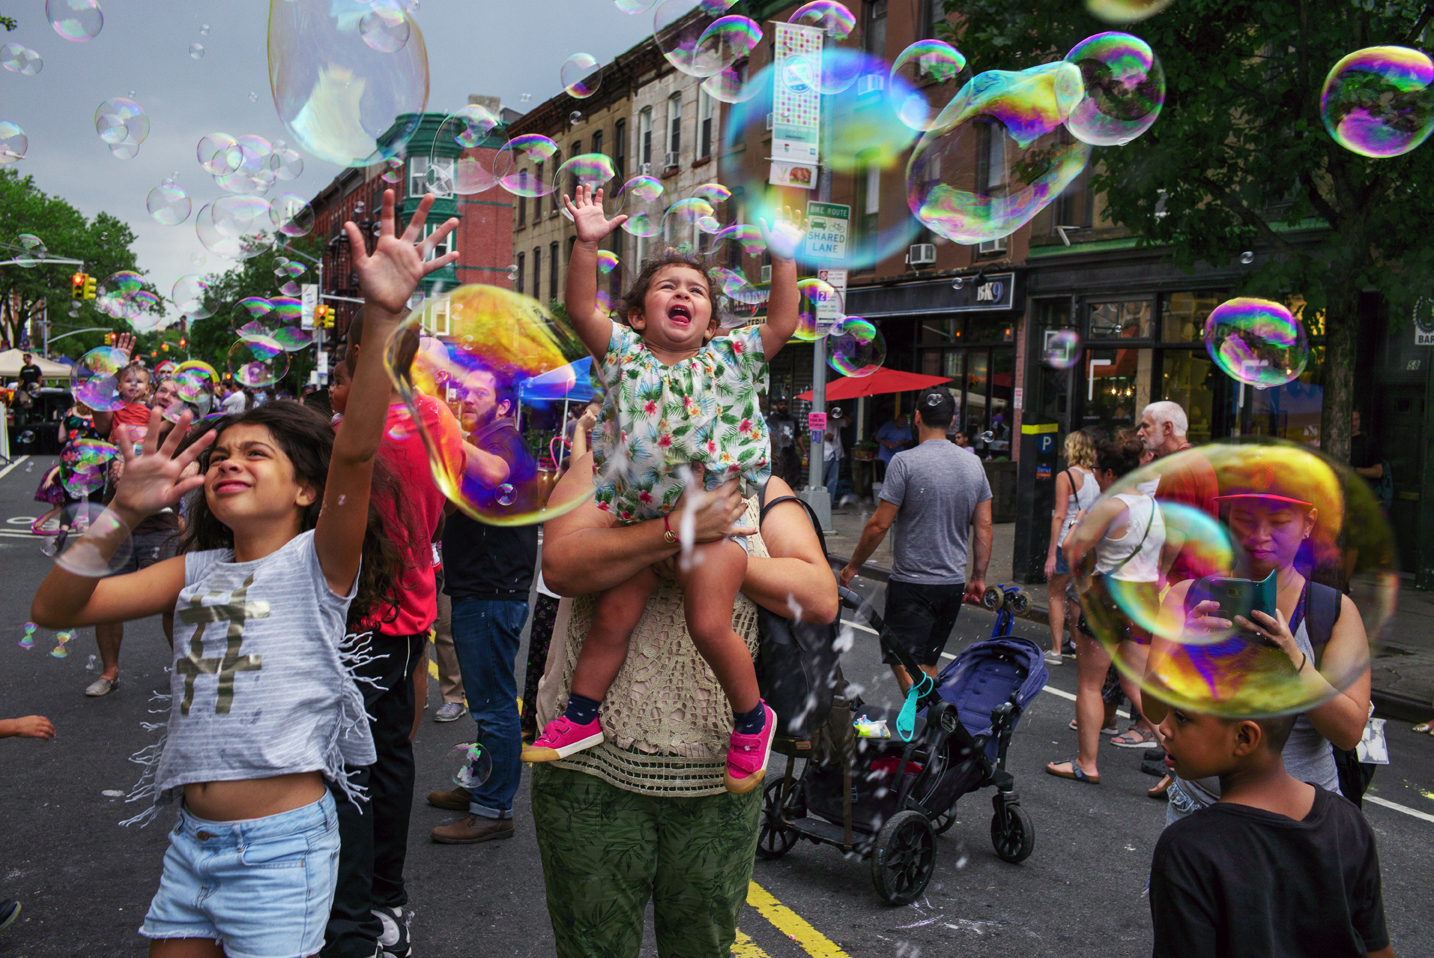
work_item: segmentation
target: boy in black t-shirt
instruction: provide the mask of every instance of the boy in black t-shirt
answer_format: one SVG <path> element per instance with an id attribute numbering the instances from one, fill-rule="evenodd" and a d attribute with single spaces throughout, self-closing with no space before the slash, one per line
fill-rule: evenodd
<path id="1" fill-rule="evenodd" d="M 1224 719 L 1172 708 L 1161 726 L 1168 766 L 1183 779 L 1219 776 L 1222 794 L 1219 802 L 1169 826 L 1155 846 L 1150 886 L 1156 958 L 1228 958 L 1293 956 L 1393 956 L 1385 924 L 1378 859 L 1372 830 L 1358 809 L 1342 797 L 1291 777 L 1283 766 L 1280 753 L 1294 723 L 1294 716 L 1257 719 Z"/>

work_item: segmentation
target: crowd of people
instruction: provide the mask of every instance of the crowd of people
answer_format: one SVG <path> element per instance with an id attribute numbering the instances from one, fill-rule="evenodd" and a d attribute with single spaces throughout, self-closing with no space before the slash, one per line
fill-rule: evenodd
<path id="1" fill-rule="evenodd" d="M 439 723 L 473 718 L 474 752 L 492 772 L 428 793 L 428 803 L 460 814 L 431 832 L 433 842 L 468 845 L 513 837 L 522 765 L 531 764 L 531 806 L 558 955 L 637 955 L 649 902 L 660 954 L 730 955 L 750 881 L 776 717 L 757 687 L 758 611 L 826 624 L 838 617 L 838 584 L 849 584 L 889 532 L 895 536 L 885 620 L 922 672 L 889 662 L 903 690 L 934 677 L 963 604 L 981 601 L 992 550 L 992 494 L 979 454 L 956 441 L 956 402 L 941 386 L 917 393 L 910 423 L 899 415 L 877 431 L 879 500 L 847 565 L 835 574 L 795 490 L 807 440 L 780 398 L 761 416 L 767 362 L 797 328 L 797 271 L 789 253 L 801 223 L 762 224 L 773 262 L 767 323 L 721 335 L 710 275 L 701 259 L 669 250 L 639 271 L 614 323 L 595 301 L 598 245 L 620 224 L 583 187 L 565 204 L 578 230 L 566 290 L 566 309 L 606 389 L 565 428 L 553 498 L 586 501 L 545 523 L 540 558 L 537 526 L 484 524 L 447 500 L 430 476 L 434 455 L 495 498 L 535 462 L 515 424 L 517 392 L 503 371 L 476 365 L 451 384 L 457 407 L 429 396 L 404 404 L 384 372 L 382 343 L 419 350 L 400 322 L 416 285 L 458 254 L 433 255 L 457 221 L 424 230 L 431 196 L 400 231 L 389 191 L 372 253 L 354 225 L 346 223 L 365 306 L 352 325 L 325 404 L 225 391 L 214 421 L 176 405 L 138 364 L 120 376 L 125 405 L 112 412 L 70 409 L 65 441 L 94 436 L 118 445 L 117 466 L 97 497 L 120 524 L 91 523 L 70 546 L 110 560 L 128 528 L 138 548 L 119 574 L 94 579 L 57 564 L 34 596 L 32 618 L 46 628 L 96 627 L 105 670 L 86 694 L 103 696 L 117 685 L 122 623 L 159 614 L 174 650 L 169 722 L 136 795 L 177 806 L 156 894 L 140 929 L 158 958 L 248 955 L 400 957 L 411 955 L 404 870 L 417 769 L 411 742 L 426 708 L 430 639 L 438 665 Z M 1368 711 L 1369 671 L 1298 716 L 1221 718 L 1167 705 L 1138 678 L 1161 641 L 1133 624 L 1114 642 L 1096 640 L 1081 616 L 1116 582 L 1134 601 L 1177 610 L 1193 630 L 1211 619 L 1186 552 L 1165 533 L 1163 502 L 1224 515 L 1250 557 L 1250 574 L 1278 582 L 1278 615 L 1249 623 L 1299 670 L 1337 660 L 1355 671 L 1368 644 L 1350 599 L 1304 577 L 1294 559 L 1320 505 L 1305 486 L 1224 488 L 1187 441 L 1184 412 L 1172 403 L 1152 403 L 1131 436 L 1074 432 L 1066 443 L 1046 564 L 1052 594 L 1050 666 L 1075 642 L 1077 756 L 1047 766 L 1052 776 L 1097 786 L 1099 738 L 1113 720 L 1113 686 L 1128 698 L 1132 723 L 1114 744 L 1159 751 L 1168 824 L 1150 868 L 1156 955 L 1390 954 L 1372 831 L 1342 792 L 1334 751 L 1357 743 Z M 1152 487 L 1104 495 L 1141 464 L 1168 458 Z M 49 720 L 35 716 L 0 722 L 0 736 L 53 737 Z M 846 453 L 829 430 L 820 451 L 833 466 Z M 530 616 L 529 656 L 520 690 L 517 655 Z"/>

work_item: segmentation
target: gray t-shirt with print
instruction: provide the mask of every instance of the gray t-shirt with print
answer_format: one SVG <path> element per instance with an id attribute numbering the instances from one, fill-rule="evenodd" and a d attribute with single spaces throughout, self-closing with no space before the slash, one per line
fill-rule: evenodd
<path id="1" fill-rule="evenodd" d="M 976 455 L 944 439 L 922 441 L 917 448 L 896 453 L 889 464 L 880 498 L 899 507 L 894 527 L 892 580 L 920 584 L 946 585 L 966 582 L 969 530 L 977 504 L 993 498 L 983 465 Z"/>

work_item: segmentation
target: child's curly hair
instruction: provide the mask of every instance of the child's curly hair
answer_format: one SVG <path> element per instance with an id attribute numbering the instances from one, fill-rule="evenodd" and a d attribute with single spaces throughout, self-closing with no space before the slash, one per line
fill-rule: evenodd
<path id="1" fill-rule="evenodd" d="M 655 275 L 662 269 L 673 266 L 689 267 L 702 274 L 708 285 L 709 296 L 712 300 L 712 318 L 720 318 L 717 301 L 717 285 L 712 273 L 712 265 L 705 257 L 683 249 L 667 247 L 659 254 L 646 260 L 620 303 L 621 318 L 624 323 L 633 312 L 641 313 L 645 308 L 645 298 Z"/>

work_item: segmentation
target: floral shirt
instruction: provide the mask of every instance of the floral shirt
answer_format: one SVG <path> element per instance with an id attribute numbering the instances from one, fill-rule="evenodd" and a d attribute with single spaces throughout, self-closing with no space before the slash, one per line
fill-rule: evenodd
<path id="1" fill-rule="evenodd" d="M 667 514 L 684 489 L 678 467 L 694 463 L 704 466 L 704 488 L 711 489 L 738 476 L 758 486 L 770 475 L 768 434 L 758 404 L 758 393 L 766 389 L 768 368 L 758 326 L 745 328 L 707 342 L 693 357 L 669 367 L 658 361 L 636 331 L 615 322 L 609 348 L 599 367 L 606 394 L 599 422 L 593 434 L 595 496 L 599 507 L 629 522 Z"/>

